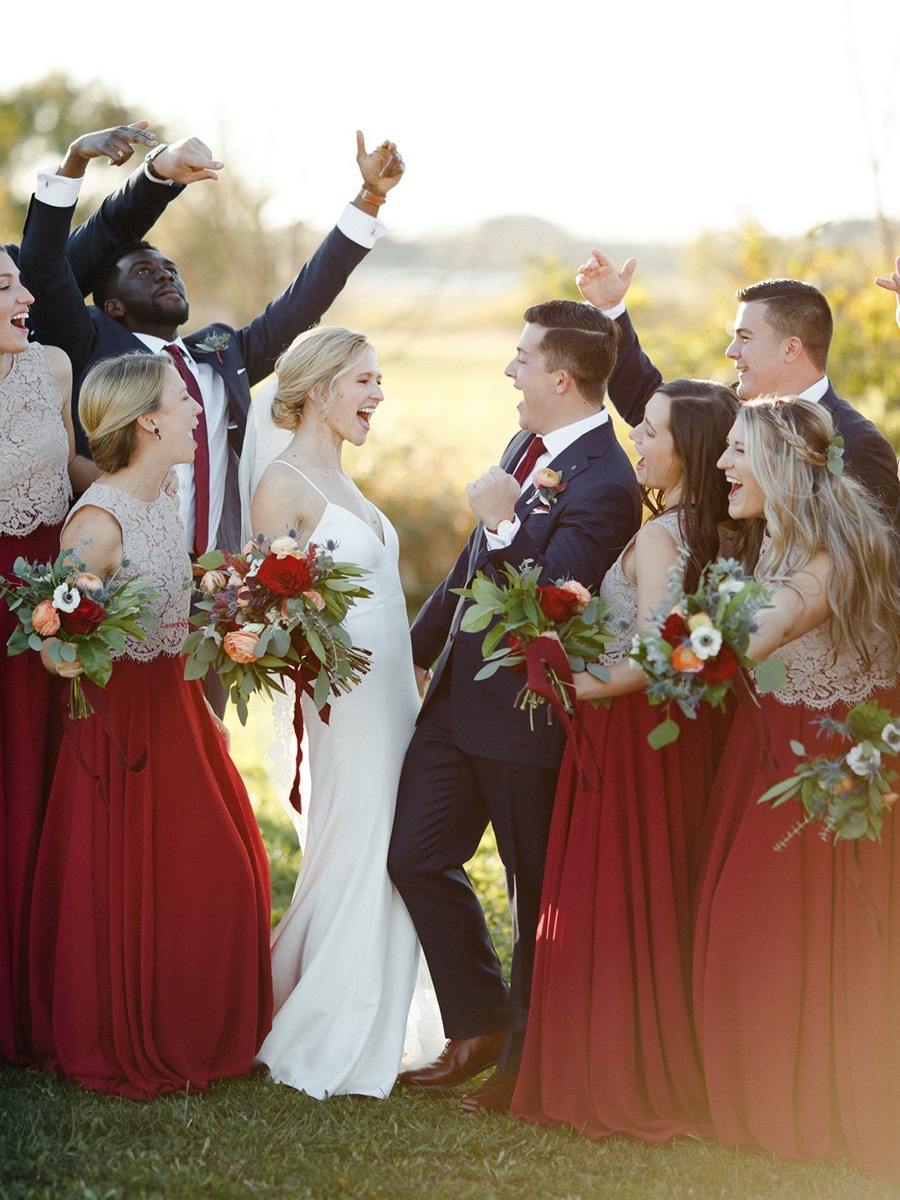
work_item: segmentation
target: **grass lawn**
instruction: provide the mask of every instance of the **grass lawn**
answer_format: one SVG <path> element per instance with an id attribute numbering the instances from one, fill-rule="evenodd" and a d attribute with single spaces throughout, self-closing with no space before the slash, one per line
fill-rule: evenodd
<path id="1" fill-rule="evenodd" d="M 287 1200 L 324 1200 L 342 1196 L 388 1200 L 593 1200 L 612 1196 L 637 1200 L 795 1200 L 900 1200 L 900 1188 L 869 1179 L 848 1166 L 781 1163 L 767 1157 L 686 1138 L 659 1148 L 616 1137 L 595 1144 L 568 1129 L 541 1129 L 501 1115 L 462 1116 L 454 1099 L 407 1095 L 398 1089 L 387 1102 L 345 1097 L 319 1103 L 259 1075 L 217 1083 L 208 1093 L 170 1096 L 144 1104 L 84 1092 L 49 1075 L 6 1068 L 0 1071 L 0 1197 L 4 1200 L 63 1198 L 79 1200 L 178 1200 L 203 1197 L 278 1197 Z M 253 797 L 272 863 L 274 911 L 279 915 L 289 901 L 298 860 L 293 830 L 268 786 L 257 743 L 261 727 L 252 718 L 247 730 L 237 728 L 233 750 Z M 472 867 L 503 955 L 508 959 L 509 928 L 499 864 L 489 836 Z"/>

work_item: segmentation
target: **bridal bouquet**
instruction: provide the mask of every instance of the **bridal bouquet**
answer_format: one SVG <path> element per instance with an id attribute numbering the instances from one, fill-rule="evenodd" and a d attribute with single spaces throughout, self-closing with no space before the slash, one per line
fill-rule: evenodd
<path id="1" fill-rule="evenodd" d="M 629 657 L 635 666 L 642 669 L 650 681 L 646 691 L 650 705 L 666 705 L 666 717 L 647 737 L 652 748 L 659 748 L 678 739 L 680 726 L 669 714 L 673 702 L 687 718 L 694 719 L 702 703 L 721 708 L 732 681 L 747 669 L 756 667 L 755 682 L 757 692 L 773 691 L 784 684 L 784 665 L 778 658 L 756 665 L 746 653 L 750 635 L 755 629 L 754 614 L 770 602 L 764 586 L 748 576 L 734 559 L 718 559 L 703 571 L 696 592 L 685 593 L 682 583 L 682 566 L 672 569 L 670 591 L 653 618 L 651 630 L 635 635 Z"/>
<path id="2" fill-rule="evenodd" d="M 806 814 L 774 848 L 783 849 L 793 837 L 809 824 L 821 822 L 821 838 L 839 840 L 879 839 L 884 815 L 899 798 L 894 786 L 898 773 L 885 761 L 900 755 L 900 718 L 879 707 L 875 701 L 866 701 L 851 708 L 842 722 L 827 716 L 818 719 L 819 735 L 842 739 L 846 748 L 831 754 L 810 755 L 801 742 L 791 741 L 791 748 L 803 761 L 797 765 L 792 776 L 768 789 L 758 802 L 779 806 L 795 796 L 799 796 Z"/>
<path id="3" fill-rule="evenodd" d="M 515 701 L 520 708 L 528 710 L 531 722 L 536 708 L 547 702 L 560 713 L 573 713 L 572 672 L 584 670 L 606 681 L 610 673 L 596 661 L 613 637 L 606 624 L 608 613 L 604 604 L 576 580 L 559 581 L 554 585 L 539 585 L 542 567 L 526 561 L 519 570 L 507 565 L 498 572 L 505 582 L 497 582 L 479 571 L 468 588 L 453 589 L 457 594 L 473 602 L 467 609 L 460 625 L 463 632 L 476 633 L 488 628 L 482 647 L 485 664 L 475 677 L 477 681 L 491 677 L 502 666 L 527 674 L 527 682 Z"/>
<path id="4" fill-rule="evenodd" d="M 21 623 L 8 639 L 7 652 L 10 657 L 31 649 L 39 652 L 44 641 L 52 638 L 49 651 L 55 663 L 80 661 L 86 678 L 103 689 L 113 673 L 112 653 L 124 651 L 126 635 L 144 641 L 146 627 L 155 623 L 149 606 L 157 594 L 148 583 L 123 577 L 127 561 L 114 574 L 102 579 L 89 572 L 75 551 L 67 548 L 52 563 L 32 564 L 20 556 L 12 566 L 18 579 L 10 581 L 0 577 L 0 588 Z M 69 710 L 72 719 L 86 718 L 94 711 L 84 692 L 80 676 L 70 679 Z"/>
<path id="5" fill-rule="evenodd" d="M 197 561 L 206 571 L 200 583 L 201 597 L 191 623 L 198 626 L 184 641 L 185 679 L 202 679 L 210 668 L 217 672 L 235 705 L 242 724 L 247 722 L 249 696 L 256 691 L 284 693 L 283 677 L 293 678 L 299 690 L 310 695 L 326 721 L 329 696 L 349 691 L 369 669 L 370 652 L 353 646 L 343 622 L 356 600 L 372 595 L 359 581 L 369 572 L 353 564 L 334 561 L 332 544 L 301 546 L 292 533 L 270 541 L 261 535 L 246 544 L 239 555 L 212 550 Z"/>

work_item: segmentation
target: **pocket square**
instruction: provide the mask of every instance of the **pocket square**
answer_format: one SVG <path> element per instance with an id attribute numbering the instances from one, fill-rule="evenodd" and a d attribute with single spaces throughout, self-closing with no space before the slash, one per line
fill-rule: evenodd
<path id="1" fill-rule="evenodd" d="M 531 511 L 533 515 L 548 515 L 550 512 L 550 508 L 545 506 L 538 505 L 534 507 Z"/>

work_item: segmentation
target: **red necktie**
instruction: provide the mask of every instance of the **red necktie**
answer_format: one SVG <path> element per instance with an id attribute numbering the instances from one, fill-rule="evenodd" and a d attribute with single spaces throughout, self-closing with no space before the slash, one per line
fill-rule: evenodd
<path id="1" fill-rule="evenodd" d="M 181 348 L 173 344 L 165 346 L 165 350 L 172 358 L 175 366 L 183 380 L 189 394 L 201 407 L 194 435 L 196 450 L 193 464 L 195 491 L 195 550 L 198 555 L 204 554 L 208 546 L 209 528 L 210 471 L 206 415 L 198 382 L 186 362 Z"/>
<path id="2" fill-rule="evenodd" d="M 546 448 L 540 436 L 535 436 L 528 446 L 527 450 L 512 474 L 521 487 L 527 482 L 537 460 L 541 455 L 546 453 Z"/>

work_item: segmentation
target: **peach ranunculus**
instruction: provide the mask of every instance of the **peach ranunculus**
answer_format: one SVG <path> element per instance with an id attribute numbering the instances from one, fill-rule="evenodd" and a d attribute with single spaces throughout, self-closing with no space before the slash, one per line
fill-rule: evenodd
<path id="1" fill-rule="evenodd" d="M 532 480 L 533 485 L 538 488 L 547 488 L 554 489 L 558 487 L 561 481 L 561 475 L 547 466 L 535 471 Z"/>
<path id="2" fill-rule="evenodd" d="M 283 536 L 272 540 L 269 551 L 279 559 L 286 557 L 298 557 L 301 552 L 301 547 L 295 538 L 288 536 Z"/>
<path id="3" fill-rule="evenodd" d="M 240 630 L 232 630 L 225 635 L 223 644 L 226 654 L 234 661 L 238 663 L 248 663 L 256 660 L 255 648 L 259 641 L 258 634 Z"/>
<path id="4" fill-rule="evenodd" d="M 79 575 L 75 581 L 75 587 L 83 593 L 93 594 L 102 590 L 104 586 L 102 579 L 92 573 L 87 572 Z"/>
<path id="5" fill-rule="evenodd" d="M 31 616 L 32 627 L 37 634 L 43 637 L 52 636 L 60 629 L 60 619 L 57 611 L 50 600 L 42 600 L 33 610 Z"/>
<path id="6" fill-rule="evenodd" d="M 314 589 L 308 589 L 301 594 L 310 602 L 317 611 L 322 611 L 325 607 L 325 601 L 319 592 Z"/>
<path id="7" fill-rule="evenodd" d="M 675 649 L 672 655 L 672 665 L 675 671 L 692 674 L 698 674 L 704 669 L 705 663 L 688 644 L 683 644 Z"/>
<path id="8" fill-rule="evenodd" d="M 227 583 L 227 578 L 224 572 L 219 570 L 212 570 L 204 573 L 200 581 L 200 586 L 201 590 L 208 594 L 225 587 Z"/>
<path id="9" fill-rule="evenodd" d="M 570 592 L 580 602 L 583 611 L 590 602 L 592 598 L 590 591 L 579 582 L 575 580 L 569 580 L 560 585 L 562 590 Z"/>

